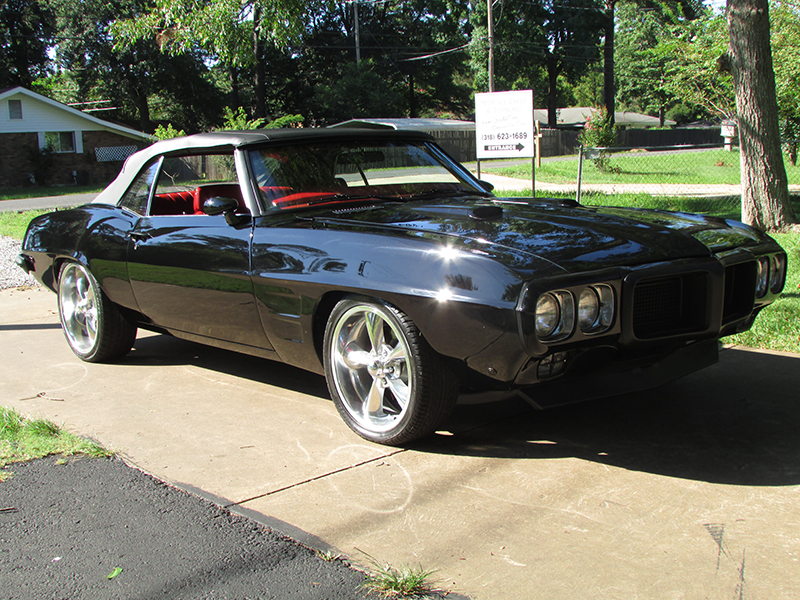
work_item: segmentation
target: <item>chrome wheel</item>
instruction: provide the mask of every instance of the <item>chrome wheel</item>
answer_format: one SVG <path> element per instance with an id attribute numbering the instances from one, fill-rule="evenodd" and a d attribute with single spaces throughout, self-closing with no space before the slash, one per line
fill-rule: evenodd
<path id="1" fill-rule="evenodd" d="M 128 353 L 134 344 L 137 328 L 124 317 L 118 308 L 105 295 L 89 270 L 81 264 L 70 262 L 61 267 L 58 283 L 58 300 L 60 321 L 67 341 L 73 352 L 81 359 L 90 362 L 100 362 L 119 357 Z"/>
<path id="2" fill-rule="evenodd" d="M 342 418 L 355 432 L 367 440 L 389 445 L 397 445 L 411 441 L 430 433 L 449 413 L 455 403 L 458 387 L 455 376 L 439 355 L 432 350 L 410 318 L 392 306 L 364 299 L 344 299 L 333 309 L 326 327 L 323 352 L 325 371 L 330 393 Z"/>
<path id="3" fill-rule="evenodd" d="M 410 354 L 408 344 L 399 330 L 376 306 L 358 305 L 347 311 L 338 321 L 333 332 L 333 343 L 330 349 L 334 383 L 346 409 L 356 422 L 368 431 L 384 432 L 394 427 L 407 411 L 414 383 L 414 359 Z"/>
<path id="4" fill-rule="evenodd" d="M 59 282 L 59 305 L 61 321 L 64 332 L 70 345 L 77 354 L 90 354 L 97 342 L 99 317 L 98 300 L 94 284 L 89 275 L 81 265 L 70 263 L 63 268 Z"/>

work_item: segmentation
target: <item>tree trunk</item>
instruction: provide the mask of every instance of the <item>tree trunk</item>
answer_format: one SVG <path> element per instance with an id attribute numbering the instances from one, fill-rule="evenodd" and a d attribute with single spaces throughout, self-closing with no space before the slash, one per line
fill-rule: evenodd
<path id="1" fill-rule="evenodd" d="M 789 197 L 787 176 L 781 151 L 780 132 L 770 40 L 768 0 L 727 0 L 729 43 L 727 52 L 720 60 L 721 67 L 731 73 L 735 91 L 740 144 L 742 199 L 742 221 L 766 231 L 780 231 L 790 226 L 795 220 Z"/>
<path id="2" fill-rule="evenodd" d="M 229 66 L 228 69 L 231 86 L 230 103 L 233 110 L 236 111 L 240 106 L 240 95 L 239 76 L 237 68 L 233 66 Z"/>
<path id="3" fill-rule="evenodd" d="M 266 74 L 265 70 L 263 44 L 260 34 L 260 30 L 261 10 L 257 5 L 254 10 L 253 37 L 253 49 L 255 61 L 254 67 L 255 71 L 254 89 L 256 98 L 255 115 L 256 118 L 266 118 L 266 95 L 265 84 Z"/>
<path id="4" fill-rule="evenodd" d="M 558 58 L 548 51 L 546 60 L 547 66 L 549 88 L 548 93 L 547 105 L 548 111 L 548 128 L 552 129 L 556 129 L 557 125 L 557 112 L 558 108 L 557 95 L 557 84 L 559 72 L 558 65 Z"/>
<path id="5" fill-rule="evenodd" d="M 408 77 L 409 101 L 409 118 L 416 118 L 417 116 L 416 100 L 414 86 L 414 78 L 413 74 L 409 74 Z"/>
<path id="6" fill-rule="evenodd" d="M 615 93 L 614 70 L 614 31 L 615 25 L 614 16 L 616 0 L 605 0 L 606 16 L 605 37 L 603 53 L 604 57 L 604 102 L 607 114 L 607 118 L 612 126 L 615 122 Z"/>
<path id="7" fill-rule="evenodd" d="M 139 114 L 140 125 L 139 126 L 141 131 L 147 133 L 152 133 L 154 130 L 150 118 L 149 104 L 147 94 L 143 93 L 134 92 L 133 97 L 135 103 Z"/>

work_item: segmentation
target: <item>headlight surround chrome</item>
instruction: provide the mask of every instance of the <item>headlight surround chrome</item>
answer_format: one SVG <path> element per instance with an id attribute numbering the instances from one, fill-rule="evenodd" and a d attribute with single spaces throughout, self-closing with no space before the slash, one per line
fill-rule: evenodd
<path id="1" fill-rule="evenodd" d="M 595 325 L 598 319 L 600 312 L 600 299 L 593 287 L 587 287 L 581 292 L 578 303 L 578 323 L 581 330 L 585 332 L 591 330 Z"/>
<path id="2" fill-rule="evenodd" d="M 568 337 L 573 331 L 575 324 L 575 302 L 572 294 L 567 291 L 560 290 L 541 294 L 537 300 L 535 312 L 535 328 L 537 336 L 544 341 L 557 341 Z"/>
<path id="3" fill-rule="evenodd" d="M 771 261 L 769 257 L 766 256 L 758 257 L 757 264 L 756 298 L 763 298 L 767 292 L 770 280 L 770 265 Z"/>
<path id="4" fill-rule="evenodd" d="M 604 284 L 599 284 L 586 287 L 581 293 L 578 305 L 578 324 L 583 334 L 595 334 L 605 332 L 613 325 L 615 317 L 614 291 L 611 286 Z"/>
<path id="5" fill-rule="evenodd" d="M 771 293 L 776 294 L 782 291 L 785 282 L 785 278 L 787 263 L 787 257 L 783 254 L 776 254 L 771 257 L 770 266 L 769 289 Z"/>

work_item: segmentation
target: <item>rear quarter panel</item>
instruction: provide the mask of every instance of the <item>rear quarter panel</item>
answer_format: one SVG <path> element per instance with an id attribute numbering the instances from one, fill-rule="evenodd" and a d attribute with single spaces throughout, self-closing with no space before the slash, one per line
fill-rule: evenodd
<path id="1" fill-rule="evenodd" d="M 103 205 L 88 205 L 78 208 L 46 214 L 32 220 L 25 235 L 22 251 L 33 258 L 35 266 L 34 277 L 54 292 L 57 286 L 58 271 L 64 261 L 73 260 L 88 267 L 104 291 L 112 301 L 124 307 L 137 310 L 128 279 L 126 262 L 128 239 L 127 235 L 138 217 L 114 207 Z"/>

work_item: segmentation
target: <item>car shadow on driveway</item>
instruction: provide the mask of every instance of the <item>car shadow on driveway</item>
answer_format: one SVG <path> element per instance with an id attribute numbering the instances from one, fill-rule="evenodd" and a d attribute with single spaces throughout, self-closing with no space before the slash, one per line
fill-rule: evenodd
<path id="1" fill-rule="evenodd" d="M 800 356 L 729 349 L 722 352 L 719 364 L 657 389 L 539 411 L 518 399 L 483 404 L 459 405 L 439 433 L 407 447 L 411 450 L 423 453 L 517 459 L 578 458 L 636 471 L 685 479 L 732 485 L 781 486 L 800 484 Z M 274 361 L 213 348 L 165 336 L 149 336 L 138 339 L 134 351 L 121 362 L 132 366 L 191 365 L 329 400 L 324 378 Z"/>
<path id="2" fill-rule="evenodd" d="M 784 486 L 800 484 L 800 357 L 731 349 L 723 352 L 719 364 L 655 390 L 630 394 L 535 412 L 519 399 L 502 403 L 459 407 L 449 427 L 457 435 L 438 435 L 415 446 L 415 450 L 424 452 L 502 458 L 527 459 L 579 458 L 631 470 L 678 478 L 724 484 L 756 486 Z"/>
<path id="3" fill-rule="evenodd" d="M 275 361 L 240 353 L 212 347 L 176 338 L 169 335 L 139 335 L 131 353 L 119 360 L 119 364 L 148 366 L 189 365 L 291 390 L 321 398 L 330 399 L 324 377 Z"/>

